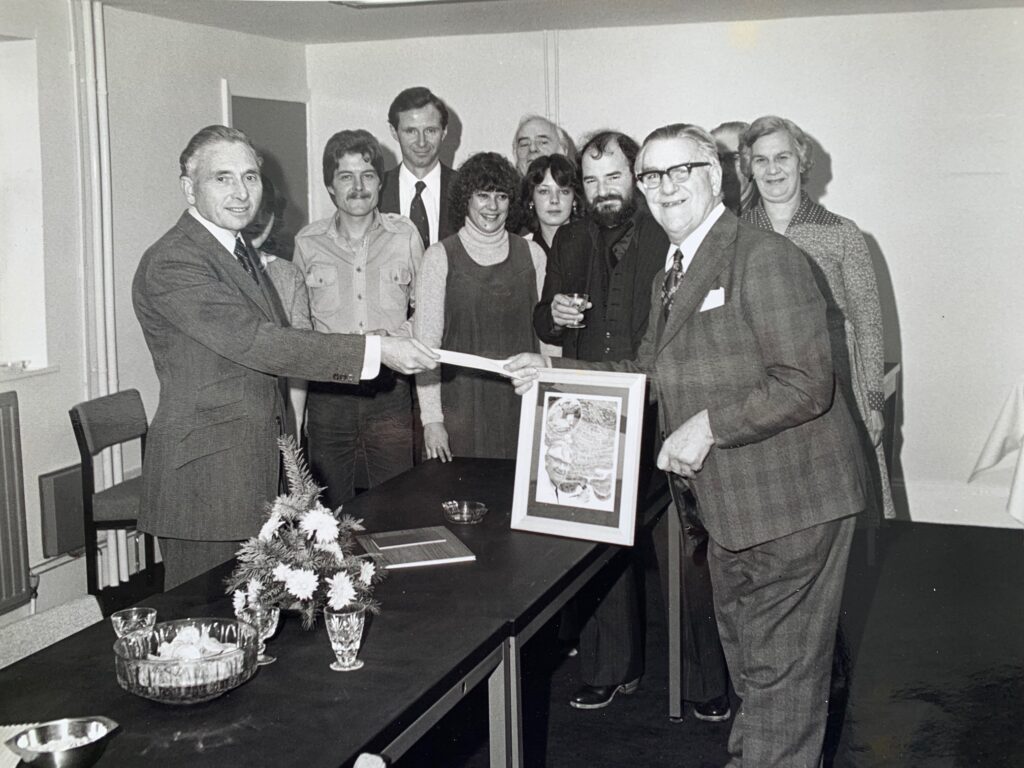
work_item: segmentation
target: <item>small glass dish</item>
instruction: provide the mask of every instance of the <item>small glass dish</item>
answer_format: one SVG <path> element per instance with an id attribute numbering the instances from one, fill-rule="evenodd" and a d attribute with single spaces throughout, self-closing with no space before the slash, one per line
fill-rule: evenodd
<path id="1" fill-rule="evenodd" d="M 19 755 L 24 764 L 44 768 L 85 768 L 94 764 L 103 752 L 111 734 L 119 725 L 112 719 L 100 716 L 56 720 L 33 726 L 19 732 L 5 742 L 8 748 Z"/>
<path id="2" fill-rule="evenodd" d="M 136 630 L 150 630 L 156 625 L 157 612 L 155 608 L 135 607 L 114 612 L 110 617 L 113 628 L 118 638 Z"/>
<path id="3" fill-rule="evenodd" d="M 476 524 L 481 522 L 488 511 L 486 505 L 482 502 L 467 500 L 451 500 L 442 502 L 445 520 L 455 524 Z"/>

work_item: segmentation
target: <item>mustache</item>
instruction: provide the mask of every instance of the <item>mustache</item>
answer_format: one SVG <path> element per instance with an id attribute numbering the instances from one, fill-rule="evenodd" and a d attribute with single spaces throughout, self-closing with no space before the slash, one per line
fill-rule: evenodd
<path id="1" fill-rule="evenodd" d="M 591 206 L 596 206 L 602 203 L 614 201 L 625 203 L 625 199 L 623 195 L 615 193 L 604 195 L 600 195 L 593 198 L 591 202 Z"/>
<path id="2" fill-rule="evenodd" d="M 346 200 L 355 200 L 368 199 L 372 196 L 370 193 L 361 191 L 350 191 L 346 196 Z"/>

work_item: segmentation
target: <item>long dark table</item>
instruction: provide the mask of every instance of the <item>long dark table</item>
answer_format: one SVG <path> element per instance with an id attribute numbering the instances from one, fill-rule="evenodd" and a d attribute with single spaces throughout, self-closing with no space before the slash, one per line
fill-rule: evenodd
<path id="1" fill-rule="evenodd" d="M 333 673 L 327 668 L 333 657 L 323 626 L 309 632 L 302 630 L 297 616 L 287 616 L 269 645 L 278 662 L 260 669 L 251 681 L 211 702 L 183 707 L 163 705 L 128 694 L 117 685 L 111 648 L 115 637 L 108 621 L 98 623 L 0 672 L 0 722 L 38 721 L 88 714 L 105 714 L 121 724 L 99 766 L 199 766 L 271 765 L 336 766 L 349 763 L 363 750 L 398 758 L 475 685 L 488 681 L 491 765 L 522 765 L 521 705 L 519 698 L 519 647 L 619 550 L 607 545 L 509 530 L 514 462 L 457 459 L 450 463 L 428 462 L 349 502 L 344 511 L 362 519 L 369 532 L 441 524 L 441 500 L 466 497 L 485 502 L 491 512 L 477 526 L 449 526 L 478 557 L 474 562 L 393 571 L 376 592 L 384 611 L 369 622 L 360 655 L 366 667 L 354 673 Z M 191 616 L 231 616 L 231 602 L 223 592 L 223 580 L 232 567 L 228 564 L 142 603 L 159 609 L 159 621 Z M 646 516 L 656 515 L 667 491 L 653 487 L 644 492 Z"/>

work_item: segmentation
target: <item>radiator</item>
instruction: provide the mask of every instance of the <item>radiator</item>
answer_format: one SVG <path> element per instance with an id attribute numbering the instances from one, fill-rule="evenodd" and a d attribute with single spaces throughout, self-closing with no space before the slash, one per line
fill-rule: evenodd
<path id="1" fill-rule="evenodd" d="M 17 394 L 13 392 L 0 393 L 0 614 L 29 602 L 31 598 L 27 544 L 23 476 Z"/>

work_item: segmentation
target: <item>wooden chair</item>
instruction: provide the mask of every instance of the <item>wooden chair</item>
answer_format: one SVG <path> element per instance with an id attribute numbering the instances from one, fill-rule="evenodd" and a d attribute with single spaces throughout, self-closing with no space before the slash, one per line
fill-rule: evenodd
<path id="1" fill-rule="evenodd" d="M 141 442 L 141 449 L 144 458 L 148 425 L 145 411 L 138 390 L 130 389 L 75 405 L 69 412 L 81 456 L 87 587 L 88 594 L 99 595 L 97 531 L 103 530 L 135 528 L 139 514 L 142 484 L 141 477 L 131 478 L 96 493 L 94 482 L 93 458 L 106 448 L 138 438 Z M 151 586 L 154 580 L 154 540 L 149 534 L 141 534 L 144 540 L 147 580 Z"/>

